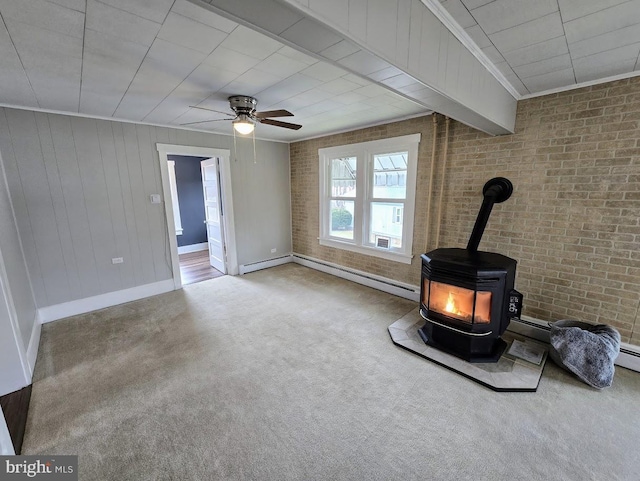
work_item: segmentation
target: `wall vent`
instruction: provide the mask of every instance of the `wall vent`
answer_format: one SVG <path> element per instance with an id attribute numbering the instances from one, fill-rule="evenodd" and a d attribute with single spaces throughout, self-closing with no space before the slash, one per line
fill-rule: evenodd
<path id="1" fill-rule="evenodd" d="M 380 248 L 389 249 L 390 245 L 390 238 L 386 237 L 384 237 L 376 236 L 376 247 Z"/>

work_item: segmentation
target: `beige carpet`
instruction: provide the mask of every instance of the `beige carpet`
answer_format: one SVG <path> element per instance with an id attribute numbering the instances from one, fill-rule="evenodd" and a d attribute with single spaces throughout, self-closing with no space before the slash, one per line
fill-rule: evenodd
<path id="1" fill-rule="evenodd" d="M 617 480 L 637 480 L 640 472 L 640 375 L 618 367 L 613 387 L 598 393 L 548 362 L 537 393 L 497 393 L 393 345 L 386 328 L 415 307 L 414 303 L 293 264 L 238 277 L 227 276 L 188 286 L 184 290 L 44 325 L 23 453 L 80 454 L 80 480 Z"/>

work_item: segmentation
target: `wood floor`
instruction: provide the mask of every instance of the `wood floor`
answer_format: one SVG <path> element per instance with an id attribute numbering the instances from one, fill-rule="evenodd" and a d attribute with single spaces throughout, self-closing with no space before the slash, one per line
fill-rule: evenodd
<path id="1" fill-rule="evenodd" d="M 210 266 L 208 251 L 201 251 L 197 252 L 189 253 L 179 255 L 180 268 L 182 281 L 183 286 L 222 276 L 224 275 L 223 273 Z"/>
<path id="2" fill-rule="evenodd" d="M 4 413 L 5 420 L 13 443 L 15 453 L 20 454 L 22 446 L 32 388 L 32 384 L 20 390 L 0 397 L 0 405 Z"/>

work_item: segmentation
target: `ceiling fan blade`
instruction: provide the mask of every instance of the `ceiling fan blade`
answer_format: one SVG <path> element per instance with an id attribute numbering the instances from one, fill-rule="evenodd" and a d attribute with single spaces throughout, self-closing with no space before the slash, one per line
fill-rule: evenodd
<path id="1" fill-rule="evenodd" d="M 256 112 L 254 114 L 256 118 L 261 119 L 269 117 L 284 117 L 291 116 L 295 115 L 286 110 L 280 109 L 281 110 L 276 110 Z"/>
<path id="2" fill-rule="evenodd" d="M 193 122 L 185 123 L 178 124 L 181 125 L 190 125 L 204 123 L 220 121 L 224 121 L 233 120 L 235 119 L 232 117 L 228 118 L 222 119 L 216 119 Z"/>
<path id="3" fill-rule="evenodd" d="M 294 130 L 298 130 L 303 127 L 302 126 L 298 124 L 289 123 L 271 119 L 258 119 L 261 123 Z"/>
<path id="4" fill-rule="evenodd" d="M 207 108 L 196 106 L 190 106 L 188 107 L 193 108 L 208 111 L 219 113 L 226 115 L 230 115 L 228 111 L 225 112 Z"/>

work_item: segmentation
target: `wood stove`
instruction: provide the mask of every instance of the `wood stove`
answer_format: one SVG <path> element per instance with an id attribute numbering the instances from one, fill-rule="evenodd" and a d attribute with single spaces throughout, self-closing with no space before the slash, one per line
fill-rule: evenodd
<path id="1" fill-rule="evenodd" d="M 494 204 L 503 202 L 509 198 L 513 190 L 511 182 L 504 178 L 494 178 L 486 183 L 483 190 L 484 199 L 466 249 L 452 248 L 437 249 L 422 255 L 422 274 L 420 304 L 420 312 L 426 323 L 418 332 L 426 343 L 470 362 L 497 362 L 507 345 L 500 337 L 508 326 L 511 319 L 520 315 L 523 296 L 514 289 L 516 261 L 501 254 L 478 251 L 477 249 Z"/>

